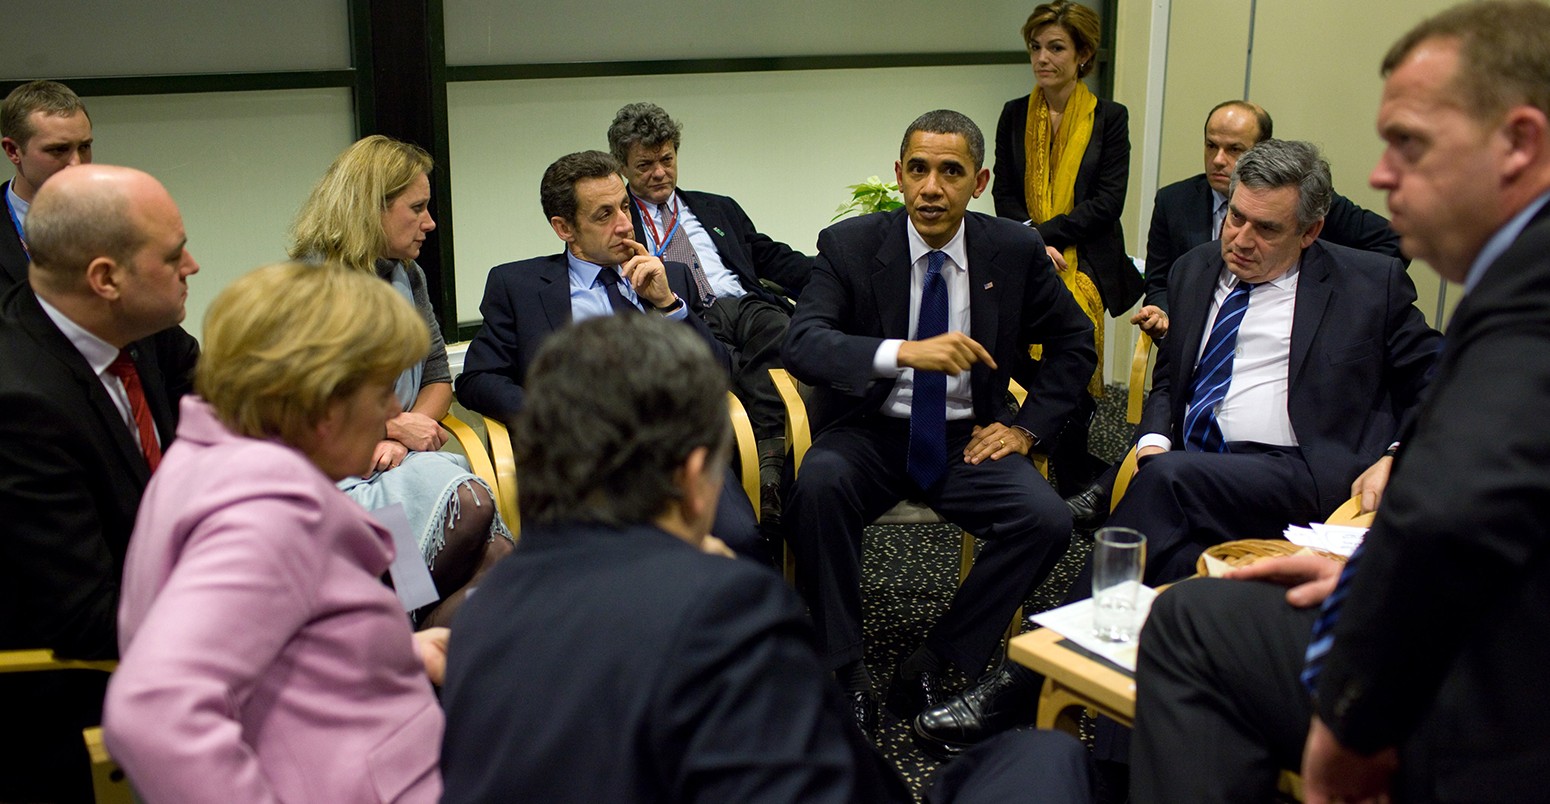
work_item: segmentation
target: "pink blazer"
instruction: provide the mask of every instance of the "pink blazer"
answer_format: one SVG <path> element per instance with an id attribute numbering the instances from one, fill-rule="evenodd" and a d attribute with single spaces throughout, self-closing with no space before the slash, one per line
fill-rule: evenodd
<path id="1" fill-rule="evenodd" d="M 128 550 L 118 618 L 122 663 L 110 682 L 104 713 L 104 735 L 109 750 L 147 801 L 436 802 L 442 789 L 437 763 L 444 719 L 414 646 L 406 617 L 394 594 L 378 580 L 392 559 L 391 537 L 299 452 L 282 444 L 236 436 L 225 428 L 201 399 L 185 397 L 177 437 L 146 491 Z"/>

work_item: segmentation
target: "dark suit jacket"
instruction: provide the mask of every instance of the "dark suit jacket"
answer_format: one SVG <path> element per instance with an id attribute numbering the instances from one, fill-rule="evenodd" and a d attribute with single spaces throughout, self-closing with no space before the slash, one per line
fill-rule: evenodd
<path id="1" fill-rule="evenodd" d="M 782 287 L 791 298 L 797 298 L 805 286 L 813 265 L 812 258 L 757 231 L 747 215 L 737 202 L 729 197 L 710 193 L 678 189 L 678 193 L 715 243 L 723 265 L 736 274 L 745 290 L 789 310 L 790 305 L 784 298 L 764 288 L 758 280 L 767 279 Z M 632 203 L 631 210 L 637 242 L 648 243 L 638 207 Z"/>
<path id="2" fill-rule="evenodd" d="M 1141 295 L 1144 282 L 1127 255 L 1120 219 L 1126 197 L 1130 159 L 1130 143 L 1128 137 L 1128 110 L 1122 105 L 1099 98 L 1095 113 L 1093 134 L 1080 164 L 1074 187 L 1074 205 L 1071 213 L 1056 216 L 1036 227 L 1047 244 L 1061 250 L 1075 244 L 1078 251 L 1078 268 L 1094 278 L 1109 314 L 1116 317 L 1130 308 Z M 1025 198 L 1024 175 L 1026 167 L 1025 136 L 1029 99 L 1028 95 L 1011 100 L 1004 106 L 996 131 L 993 195 L 997 215 L 1021 222 L 1030 219 Z"/>
<path id="3" fill-rule="evenodd" d="M 1550 401 L 1550 216 L 1542 212 L 1457 306 L 1427 399 L 1407 438 L 1351 582 L 1319 683 L 1316 710 L 1343 743 L 1362 752 L 1399 744 L 1407 800 L 1424 800 L 1526 801 L 1542 799 L 1550 785 L 1550 699 L 1543 678 L 1550 659 L 1550 537 L 1550 431 L 1545 414 Z"/>
<path id="4" fill-rule="evenodd" d="M 1398 259 L 1316 241 L 1303 251 L 1290 341 L 1288 413 L 1302 453 L 1312 472 L 1322 510 L 1332 511 L 1350 496 L 1350 484 L 1396 439 L 1401 421 L 1418 402 L 1441 340 L 1414 305 L 1417 291 Z M 1183 449 L 1182 425 L 1215 287 L 1225 263 L 1215 242 L 1196 247 L 1177 262 L 1172 272 L 1173 322 L 1155 365 L 1153 390 L 1147 401 L 1137 433 L 1164 433 L 1172 438 L 1175 449 Z"/>
<path id="5" fill-rule="evenodd" d="M 1178 258 L 1198 245 L 1215 240 L 1212 224 L 1214 198 L 1205 174 L 1201 174 L 1166 186 L 1157 191 L 1147 244 L 1144 303 L 1169 310 L 1168 296 L 1169 270 Z M 1390 228 L 1385 218 L 1358 206 L 1340 194 L 1334 194 L 1319 238 L 1331 243 L 1399 258 L 1408 266 L 1409 260 L 1400 252 L 1398 235 Z"/>
<path id="6" fill-rule="evenodd" d="M 523 408 L 523 386 L 528 368 L 547 336 L 572 321 L 567 256 L 563 253 L 500 265 L 490 270 L 480 309 L 484 324 L 467 349 L 462 373 L 456 381 L 456 397 L 467 409 L 508 422 Z M 697 313 L 700 309 L 686 265 L 665 262 L 670 287 Z M 730 357 L 698 315 L 690 314 L 685 322 L 701 334 L 717 359 L 730 372 Z"/>
<path id="7" fill-rule="evenodd" d="M 0 295 L 0 523 L 0 650 L 47 647 L 66 657 L 105 659 L 118 657 L 116 621 L 124 557 L 149 470 L 127 426 L 89 365 L 41 308 L 26 281 Z M 99 723 L 107 675 L 93 672 L 63 671 L 0 675 L 0 694 L 8 727 L 0 737 L 0 800 L 27 800 L 90 793 L 81 728 Z M 194 339 L 176 327 L 130 345 L 149 406 L 164 446 L 174 437 L 177 399 L 188 390 L 198 349 Z"/>
<path id="8" fill-rule="evenodd" d="M 703 554 L 653 526 L 620 529 L 575 523 L 529 526 L 516 552 L 493 569 L 459 614 L 443 698 L 448 715 L 442 758 L 446 802 L 541 801 L 654 802 L 909 802 L 909 792 L 853 726 L 817 659 L 805 610 L 793 591 L 766 568 Z M 618 623 L 612 634 L 598 624 Z"/>
<path id="9" fill-rule="evenodd" d="M 116 621 L 119 581 L 127 544 L 149 469 L 127 426 L 91 368 L 43 310 L 28 286 L 21 284 L 5 294 L 0 315 L 0 445 L 0 520 L 6 537 L 0 541 L 0 648 L 50 647 L 69 657 L 116 658 Z M 178 326 L 131 345 L 147 399 L 164 446 L 174 437 L 177 399 L 190 389 L 198 343 Z"/>
<path id="10" fill-rule="evenodd" d="M 0 225 L 0 294 L 3 294 L 16 284 L 27 284 L 27 275 L 29 260 L 21 242 L 20 236 L 10 215 L 6 213 Z M 0 184 L 0 208 L 5 208 L 5 194 L 9 192 L 10 181 Z"/>
<path id="11" fill-rule="evenodd" d="M 971 388 L 976 422 L 1012 422 L 1043 438 L 1052 438 L 1074 408 L 1096 362 L 1091 325 L 1055 273 L 1037 232 L 1009 221 L 971 212 L 964 219 L 971 292 L 969 333 L 995 358 L 996 370 L 981 362 L 972 367 Z M 910 328 L 911 267 L 906 231 L 909 219 L 903 210 L 852 217 L 820 232 L 817 267 L 793 319 L 782 353 L 784 363 L 797 378 L 815 386 L 810 406 L 816 431 L 877 411 L 894 386 L 894 380 L 875 381 L 871 365 L 883 339 L 908 339 Z M 1027 359 L 1029 344 L 1043 343 L 1045 356 L 1024 405 L 1013 420 L 1006 412 L 1003 402 L 1009 379 Z"/>

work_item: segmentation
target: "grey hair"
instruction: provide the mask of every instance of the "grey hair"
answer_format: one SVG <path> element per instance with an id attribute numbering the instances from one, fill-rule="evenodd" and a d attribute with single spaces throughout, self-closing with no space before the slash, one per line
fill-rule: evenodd
<path id="1" fill-rule="evenodd" d="M 983 134 L 978 126 L 967 116 L 953 110 L 934 110 L 921 115 L 908 126 L 901 142 L 899 160 L 903 160 L 913 134 L 919 131 L 935 134 L 956 134 L 964 137 L 968 144 L 970 155 L 976 171 L 983 167 L 985 150 Z"/>
<path id="2" fill-rule="evenodd" d="M 676 151 L 681 143 L 682 125 L 673 119 L 658 105 L 647 102 L 638 102 L 626 105 L 619 110 L 608 130 L 607 137 L 612 156 L 621 163 L 627 162 L 630 147 L 637 144 L 652 149 L 670 140 Z"/>
<path id="3" fill-rule="evenodd" d="M 1328 213 L 1333 193 L 1329 164 L 1313 144 L 1303 141 L 1268 139 L 1257 144 L 1239 158 L 1232 174 L 1229 189 L 1229 198 L 1240 183 L 1255 189 L 1271 189 L 1294 186 L 1298 189 L 1299 199 L 1296 214 L 1299 231 L 1305 231 Z"/>

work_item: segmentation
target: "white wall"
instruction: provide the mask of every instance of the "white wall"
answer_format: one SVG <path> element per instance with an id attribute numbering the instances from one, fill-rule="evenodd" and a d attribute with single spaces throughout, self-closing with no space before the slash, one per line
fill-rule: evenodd
<path id="1" fill-rule="evenodd" d="M 202 268 L 191 280 L 185 328 L 198 337 L 206 306 L 227 283 L 253 268 L 285 258 L 288 227 L 298 207 L 335 156 L 353 140 L 353 117 L 348 89 L 320 89 L 252 92 L 87 98 L 95 135 L 94 159 L 100 163 L 128 165 L 147 171 L 163 182 L 179 205 L 189 239 L 189 251 Z"/>
<path id="2" fill-rule="evenodd" d="M 1029 91 L 1030 75 L 1026 65 L 803 71 L 457 83 L 448 87 L 459 318 L 476 321 L 487 269 L 503 262 L 558 252 L 561 247 L 538 206 L 538 186 L 543 170 L 561 154 L 587 149 L 607 150 L 606 130 L 620 106 L 645 99 L 659 104 L 684 126 L 679 175 L 680 186 L 736 197 L 762 232 L 808 253 L 815 252 L 816 236 L 848 198 L 846 186 L 876 175 L 890 177 L 904 128 L 920 113 L 945 106 L 968 114 L 986 132 L 988 164 L 996 121 L 1006 100 Z M 988 190 L 971 208 L 992 212 Z"/>

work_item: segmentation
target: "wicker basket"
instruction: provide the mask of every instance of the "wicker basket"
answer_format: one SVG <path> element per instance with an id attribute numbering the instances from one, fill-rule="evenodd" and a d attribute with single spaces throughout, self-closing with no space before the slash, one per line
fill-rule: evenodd
<path id="1" fill-rule="evenodd" d="M 1202 575 L 1208 574 L 1205 556 L 1209 555 L 1234 567 L 1246 566 L 1264 558 L 1291 555 L 1306 550 L 1315 554 L 1344 563 L 1345 557 L 1334 553 L 1302 547 L 1285 540 L 1275 539 L 1245 539 L 1226 542 L 1207 548 L 1197 562 L 1197 572 Z"/>

